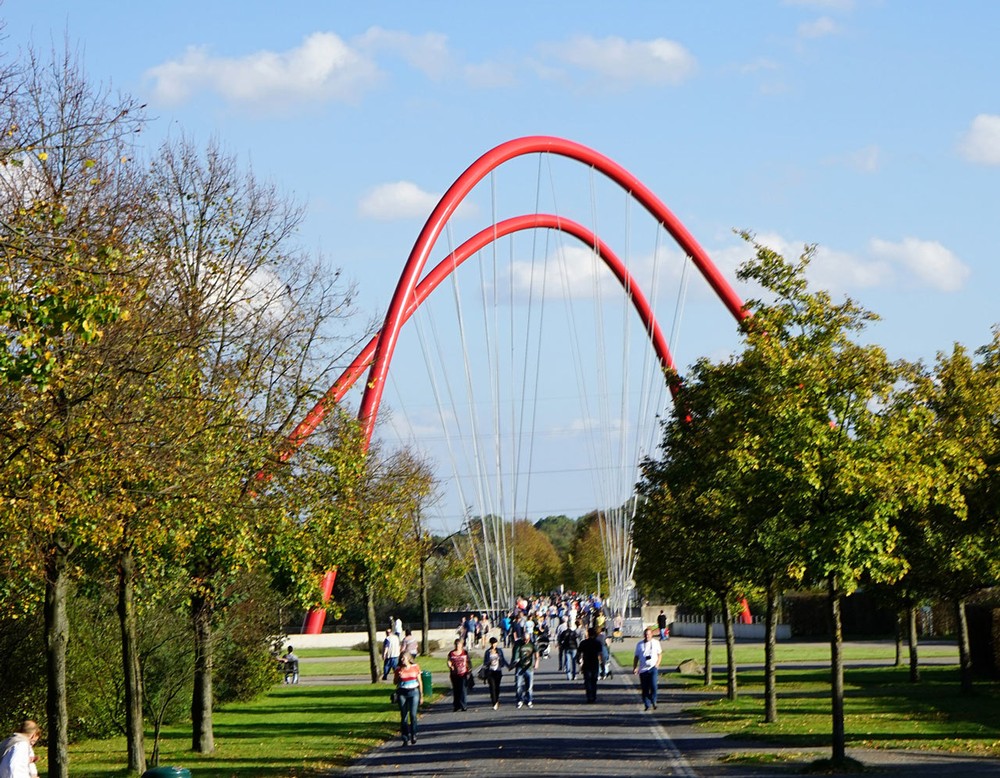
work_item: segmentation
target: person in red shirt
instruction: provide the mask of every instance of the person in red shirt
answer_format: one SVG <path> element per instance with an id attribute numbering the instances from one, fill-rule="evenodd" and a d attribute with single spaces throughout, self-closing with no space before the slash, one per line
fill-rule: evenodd
<path id="1" fill-rule="evenodd" d="M 419 707 L 423 704 L 423 693 L 421 681 L 421 670 L 413 657 L 407 651 L 401 655 L 401 662 L 395 672 L 395 677 L 397 696 L 401 717 L 401 734 L 403 746 L 416 744 L 416 732 Z"/>
<path id="2" fill-rule="evenodd" d="M 467 683 L 470 677 L 471 665 L 469 654 L 465 649 L 461 639 L 455 639 L 454 648 L 447 656 L 447 664 L 450 671 L 450 678 L 453 689 L 453 711 L 467 711 Z"/>

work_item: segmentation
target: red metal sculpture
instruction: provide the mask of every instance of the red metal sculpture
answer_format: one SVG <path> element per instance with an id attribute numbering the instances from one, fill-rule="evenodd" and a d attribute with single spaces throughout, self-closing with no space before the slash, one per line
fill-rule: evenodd
<path id="1" fill-rule="evenodd" d="M 747 315 L 741 300 L 688 230 L 652 191 L 625 169 L 607 157 L 581 144 L 552 136 L 530 136 L 501 144 L 480 157 L 459 177 L 443 196 L 425 224 L 411 251 L 391 301 L 382 328 L 292 433 L 282 459 L 286 459 L 316 428 L 332 403 L 339 401 L 370 364 L 370 370 L 358 416 L 364 427 L 364 440 L 370 442 L 384 390 L 386 376 L 402 326 L 439 283 L 461 263 L 494 240 L 519 230 L 542 228 L 561 230 L 576 237 L 595 250 L 626 289 L 649 334 L 661 364 L 666 368 L 674 367 L 666 342 L 648 302 L 616 255 L 590 230 L 565 218 L 542 214 L 528 215 L 506 220 L 482 231 L 466 242 L 437 266 L 418 284 L 421 274 L 447 222 L 462 201 L 484 177 L 504 163 L 517 157 L 537 153 L 549 153 L 571 158 L 593 167 L 621 186 L 663 226 L 691 259 L 733 316 L 739 321 Z M 314 610 L 309 615 L 304 630 L 309 634 L 321 633 L 326 611 Z M 323 595 L 327 600 L 332 593 L 335 571 L 324 578 Z"/>

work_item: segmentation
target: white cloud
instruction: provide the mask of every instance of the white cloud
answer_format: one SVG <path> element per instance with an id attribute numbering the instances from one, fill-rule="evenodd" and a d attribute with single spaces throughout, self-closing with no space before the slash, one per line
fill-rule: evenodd
<path id="1" fill-rule="evenodd" d="M 512 263 L 511 277 L 515 295 L 526 296 L 533 287 L 537 291 L 544 285 L 546 297 L 550 299 L 586 299 L 594 297 L 596 289 L 598 296 L 608 292 L 607 279 L 608 273 L 593 251 L 586 247 L 571 245 L 562 248 L 540 262 L 517 260 Z"/>
<path id="2" fill-rule="evenodd" d="M 822 17 L 811 22 L 806 22 L 799 25 L 797 31 L 800 38 L 806 38 L 811 39 L 835 35 L 841 32 L 841 27 L 832 19 L 828 17 Z"/>
<path id="3" fill-rule="evenodd" d="M 580 36 L 564 43 L 552 43 L 541 46 L 543 53 L 569 66 L 592 73 L 607 82 L 627 86 L 644 85 L 676 85 L 688 78 L 695 71 L 696 61 L 689 51 L 676 42 L 661 38 L 650 40 L 627 40 L 614 36 L 602 39 L 585 36 Z"/>
<path id="4" fill-rule="evenodd" d="M 938 242 L 907 237 L 897 244 L 876 238 L 871 240 L 871 250 L 874 255 L 890 262 L 919 284 L 945 292 L 952 292 L 960 290 L 970 274 L 970 270 L 955 254 Z"/>
<path id="5" fill-rule="evenodd" d="M 855 290 L 883 286 L 891 283 L 893 276 L 892 267 L 882 259 L 873 259 L 834 249 L 822 245 L 817 247 L 807 273 L 810 283 L 820 289 L 825 289 L 833 293 L 849 293 Z"/>
<path id="6" fill-rule="evenodd" d="M 970 128 L 961 139 L 959 146 L 960 153 L 971 162 L 988 165 L 1000 165 L 1000 116 L 996 115 L 980 114 L 974 119 Z"/>
<path id="7" fill-rule="evenodd" d="M 231 102 L 247 104 L 284 104 L 301 101 L 354 100 L 366 89 L 371 87 L 381 77 L 376 64 L 360 49 L 351 47 L 334 33 L 314 33 L 306 38 L 299 47 L 283 52 L 261 51 L 239 58 L 214 57 L 206 48 L 192 47 L 179 59 L 167 62 L 149 70 L 146 75 L 154 81 L 154 96 L 162 102 L 177 103 L 187 99 L 196 92 L 204 90 L 216 92 Z"/>
<path id="8" fill-rule="evenodd" d="M 808 281 L 813 288 L 826 290 L 835 295 L 855 292 L 860 289 L 896 286 L 923 287 L 945 292 L 958 291 L 969 276 L 971 270 L 949 250 L 938 242 L 908 237 L 897 243 L 877 238 L 871 239 L 867 252 L 860 254 L 836 250 L 822 245 L 818 246 L 807 271 Z M 796 244 L 775 233 L 758 233 L 756 237 L 757 242 L 772 249 L 791 261 L 795 262 L 803 250 L 803 244 Z M 729 274 L 726 267 L 739 264 L 752 256 L 748 246 L 722 249 L 712 255 L 727 277 L 735 277 L 735 269 Z M 760 290 L 752 290 L 748 296 L 757 296 Z"/>
<path id="9" fill-rule="evenodd" d="M 424 191 L 414 183 L 407 181 L 380 184 L 368 191 L 359 202 L 358 211 L 362 217 L 380 221 L 391 221 L 403 219 L 428 217 L 440 200 L 441 195 Z M 475 205 L 464 200 L 455 211 L 455 217 L 463 217 L 471 215 L 476 212 Z"/>
<path id="10" fill-rule="evenodd" d="M 388 30 L 378 27 L 372 27 L 357 39 L 358 48 L 370 52 L 388 51 L 401 57 L 410 65 L 433 79 L 439 79 L 447 75 L 454 67 L 451 54 L 448 49 L 446 36 L 438 33 L 429 33 L 418 36 L 405 32 Z"/>
<path id="11" fill-rule="evenodd" d="M 866 258 L 820 245 L 816 249 L 806 273 L 810 286 L 815 289 L 824 289 L 833 294 L 844 294 L 858 289 L 874 287 L 889 283 L 892 277 L 892 270 L 885 261 Z M 776 233 L 755 233 L 756 242 L 775 251 L 791 262 L 796 262 L 805 249 L 805 243 L 789 240 Z M 720 252 L 720 256 L 729 264 L 739 265 L 753 256 L 752 247 L 747 244 L 736 248 Z M 758 296 L 762 293 L 758 287 L 749 291 L 749 296 Z M 735 278 L 736 267 L 727 277 Z"/>

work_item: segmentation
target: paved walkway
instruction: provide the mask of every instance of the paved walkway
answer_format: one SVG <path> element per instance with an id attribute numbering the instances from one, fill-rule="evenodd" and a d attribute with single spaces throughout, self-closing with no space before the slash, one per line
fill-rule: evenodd
<path id="1" fill-rule="evenodd" d="M 630 671 L 616 671 L 614 677 L 599 684 L 597 704 L 586 704 L 581 679 L 570 683 L 557 669 L 554 655 L 542 663 L 535 677 L 535 703 L 532 709 L 514 707 L 512 674 L 505 674 L 499 711 L 491 708 L 486 688 L 480 683 L 470 695 L 468 712 L 452 712 L 450 696 L 440 700 L 420 716 L 417 745 L 403 747 L 396 738 L 377 748 L 337 775 L 364 776 L 468 777 L 517 775 L 541 778 L 549 776 L 585 776 L 589 778 L 617 778 L 623 776 L 720 776 L 726 778 L 757 778 L 796 774 L 811 761 L 829 756 L 829 749 L 807 752 L 733 740 L 695 727 L 683 708 L 691 706 L 697 692 L 685 692 L 666 675 L 662 675 L 658 711 L 643 712 L 636 681 Z M 923 751 L 851 750 L 849 755 L 867 765 L 869 772 L 918 778 L 939 778 L 944 771 L 959 776 L 1000 776 L 1000 761 Z M 783 755 L 781 763 L 763 766 L 727 763 L 721 760 L 733 754 Z M 439 691 L 447 685 L 447 678 L 435 675 L 435 688 Z"/>

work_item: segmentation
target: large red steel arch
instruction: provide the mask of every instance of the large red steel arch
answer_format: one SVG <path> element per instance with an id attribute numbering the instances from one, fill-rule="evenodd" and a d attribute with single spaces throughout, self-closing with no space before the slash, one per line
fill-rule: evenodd
<path id="1" fill-rule="evenodd" d="M 499 238 L 524 229 L 556 229 L 575 236 L 593 249 L 624 287 L 645 326 L 662 367 L 674 369 L 673 360 L 650 305 L 622 262 L 599 237 L 578 223 L 557 216 L 538 214 L 515 217 L 481 231 L 460 246 L 420 281 L 423 270 L 447 222 L 463 200 L 483 178 L 510 159 L 534 153 L 552 153 L 588 164 L 621 186 L 665 228 L 690 258 L 737 321 L 746 317 L 742 301 L 692 235 L 658 197 L 636 177 L 609 158 L 581 144 L 552 136 L 531 136 L 505 142 L 479 157 L 447 190 L 425 224 L 410 253 L 394 293 L 382 327 L 289 437 L 289 446 L 281 458 L 287 458 L 317 428 L 331 403 L 339 401 L 370 364 L 369 376 L 358 413 L 366 443 L 371 440 L 391 360 L 403 325 L 438 285 L 466 259 Z M 304 626 L 307 634 L 321 633 L 326 612 L 318 609 L 311 611 Z M 327 573 L 323 583 L 323 599 L 331 596 L 335 572 Z"/>

